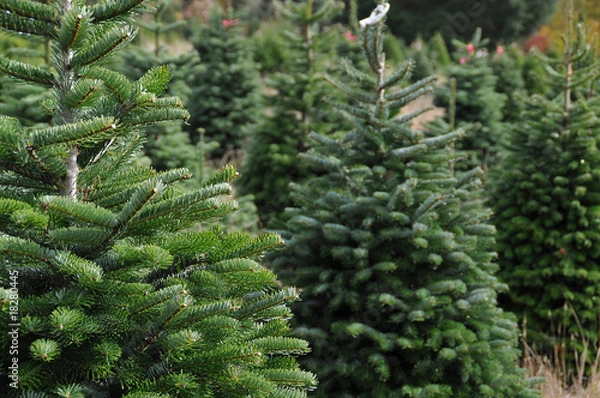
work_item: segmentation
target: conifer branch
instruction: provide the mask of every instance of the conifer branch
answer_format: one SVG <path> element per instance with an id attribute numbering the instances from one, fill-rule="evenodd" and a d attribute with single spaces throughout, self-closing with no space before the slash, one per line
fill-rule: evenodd
<path id="1" fill-rule="evenodd" d="M 58 37 L 58 42 L 62 50 L 65 51 L 72 49 L 75 44 L 85 33 L 85 28 L 83 28 L 89 24 L 84 23 L 85 15 L 81 13 L 70 12 L 62 19 Z"/>
<path id="2" fill-rule="evenodd" d="M 328 76 L 325 76 L 324 79 L 326 81 L 341 91 L 345 93 L 350 97 L 355 99 L 360 102 L 365 103 L 376 104 L 376 99 L 351 89 L 343 84 L 336 81 L 332 79 Z"/>
<path id="3" fill-rule="evenodd" d="M 96 142 L 105 137 L 108 133 L 116 128 L 115 119 L 111 117 L 97 117 L 97 118 L 81 121 L 77 123 L 67 123 L 61 124 L 55 127 L 51 127 L 34 131 L 31 136 L 31 146 L 36 149 L 54 145 L 67 144 L 83 146 L 87 144 Z M 70 114 L 71 112 L 67 110 L 66 113 Z"/>
<path id="4" fill-rule="evenodd" d="M 128 14 L 144 3 L 145 0 L 104 0 L 92 7 L 92 13 L 95 21 L 99 22 L 111 19 L 120 16 Z"/>
<path id="5" fill-rule="evenodd" d="M 71 219 L 96 226 L 106 228 L 113 228 L 117 222 L 114 214 L 110 211 L 91 203 L 79 202 L 73 203 L 73 202 L 62 197 L 56 197 L 50 196 L 42 199 L 41 206 L 47 210 L 65 215 Z"/>
<path id="6" fill-rule="evenodd" d="M 96 66 L 82 67 L 78 72 L 81 77 L 102 81 L 104 86 L 113 92 L 117 97 L 119 101 L 123 102 L 130 99 L 134 90 L 133 86 L 123 74 L 104 68 Z"/>
<path id="7" fill-rule="evenodd" d="M 10 31 L 24 33 L 49 38 L 54 38 L 56 35 L 56 26 L 52 23 L 46 21 L 33 19 L 28 17 L 23 17 L 6 11 L 2 12 L 0 10 L 0 26 Z"/>
<path id="8" fill-rule="evenodd" d="M 130 41 L 134 37 L 134 32 L 128 27 L 126 28 L 112 29 L 107 32 L 92 45 L 88 48 L 79 52 L 73 57 L 72 62 L 73 66 L 81 67 L 91 64 L 97 61 L 111 53 L 124 44 Z"/>
<path id="9" fill-rule="evenodd" d="M 33 1 L 7 0 L 3 0 L 0 4 L 0 10 L 4 10 L 23 17 L 36 19 L 48 22 L 55 23 L 56 21 L 55 8 L 49 5 L 42 3 Z"/>
<path id="10" fill-rule="evenodd" d="M 47 71 L 37 67 L 17 61 L 10 60 L 3 56 L 0 56 L 0 71 L 20 79 L 32 82 L 46 86 L 52 86 L 54 83 L 54 75 Z"/>
<path id="11" fill-rule="evenodd" d="M 33 160 L 44 172 L 51 173 L 51 172 L 41 159 L 40 159 L 35 150 L 33 146 L 27 144 L 26 149 L 29 155 Z M 15 170 L 17 169 L 12 169 Z"/>

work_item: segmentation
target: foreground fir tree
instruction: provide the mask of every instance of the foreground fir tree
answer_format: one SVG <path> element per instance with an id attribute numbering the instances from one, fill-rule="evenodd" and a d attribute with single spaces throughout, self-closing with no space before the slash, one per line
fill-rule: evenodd
<path id="1" fill-rule="evenodd" d="M 313 375 L 298 368 L 294 355 L 307 352 L 307 342 L 287 336 L 290 311 L 285 304 L 297 298 L 295 289 L 277 289 L 274 275 L 252 259 L 280 241 L 275 234 L 252 239 L 241 233 L 226 234 L 218 230 L 197 231 L 197 223 L 228 212 L 233 206 L 219 202 L 219 197 L 230 192 L 235 170 L 228 166 L 208 179 L 200 189 L 184 194 L 176 186 L 191 177 L 185 168 L 158 173 L 148 168 L 131 166 L 130 160 L 143 144 L 142 127 L 156 122 L 189 118 L 177 98 L 160 96 L 169 81 L 169 69 L 157 66 L 133 83 L 122 75 L 99 66 L 98 62 L 132 39 L 135 32 L 130 28 L 131 14 L 143 7 L 143 0 L 101 1 L 88 7 L 83 0 L 60 0 L 48 4 L 29 0 L 0 1 L 0 26 L 7 30 L 50 40 L 52 68 L 46 69 L 0 57 L 0 70 L 17 78 L 52 90 L 53 125 L 47 128 L 23 127 L 16 118 L 0 116 L 0 397 L 122 397 L 135 398 L 200 397 L 302 397 L 315 382 Z"/>
<path id="2" fill-rule="evenodd" d="M 348 95 L 351 104 L 336 104 L 337 110 L 355 126 L 338 141 L 315 133 L 311 136 L 319 144 L 300 158 L 317 169 L 320 175 L 300 186 L 294 184 L 292 195 L 297 207 L 288 209 L 285 250 L 274 253 L 270 263 L 287 282 L 292 282 L 303 289 L 303 305 L 297 309 L 298 334 L 310 340 L 315 352 L 306 358 L 306 365 L 319 374 L 320 382 L 316 397 L 524 397 L 532 395 L 517 365 L 517 324 L 495 304 L 497 293 L 505 288 L 496 278 L 494 227 L 487 223 L 490 212 L 479 199 L 481 169 L 474 169 L 461 176 L 453 176 L 449 166 L 454 157 L 448 147 L 463 133 L 455 132 L 429 138 L 410 128 L 411 120 L 426 109 L 399 118 L 398 113 L 402 106 L 430 91 L 431 78 L 406 86 L 411 65 L 388 74 L 381 49 L 383 23 L 375 17 L 363 21 L 363 45 L 370 70 L 368 74 L 347 64 L 347 71 L 353 78 L 362 82 L 364 89 L 348 89 L 338 82 L 333 83 Z"/>
<path id="3" fill-rule="evenodd" d="M 600 296 L 600 154 L 598 150 L 600 135 L 600 98 L 596 96 L 593 87 L 600 75 L 600 65 L 595 59 L 593 47 L 586 42 L 585 27 L 579 24 L 573 34 L 566 36 L 567 44 L 563 54 L 557 58 L 549 58 L 537 53 L 548 73 L 547 83 L 556 95 L 551 97 L 536 95 L 524 99 L 525 110 L 508 137 L 506 159 L 501 169 L 491 175 L 495 199 L 495 222 L 499 230 L 501 276 L 511 287 L 509 304 L 522 319 L 526 319 L 529 343 L 542 353 L 566 355 L 573 360 L 573 353 L 579 352 L 579 361 L 593 360 L 582 355 L 583 346 L 577 346 L 584 341 L 597 343 Z M 574 362 L 568 366 L 573 370 Z"/>

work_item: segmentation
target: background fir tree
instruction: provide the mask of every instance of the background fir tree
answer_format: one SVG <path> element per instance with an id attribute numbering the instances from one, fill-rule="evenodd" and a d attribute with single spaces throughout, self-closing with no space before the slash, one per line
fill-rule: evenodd
<path id="1" fill-rule="evenodd" d="M 452 60 L 447 47 L 441 35 L 437 34 L 428 41 L 419 38 L 410 45 L 407 58 L 405 61 L 411 59 L 415 66 L 411 77 L 414 82 L 440 73 L 446 68 L 452 65 Z"/>
<path id="2" fill-rule="evenodd" d="M 201 61 L 188 70 L 186 82 L 191 90 L 188 101 L 188 105 L 192 115 L 187 126 L 187 130 L 193 143 L 198 141 L 198 129 L 203 129 L 206 140 L 218 142 L 219 146 L 209 154 L 218 165 L 222 161 L 241 164 L 242 150 L 246 148 L 248 143 L 248 130 L 254 122 L 258 108 L 258 67 L 252 60 L 252 50 L 249 39 L 245 37 L 239 19 L 229 12 L 216 8 L 211 11 L 208 23 L 202 25 L 191 35 L 191 40 Z"/>
<path id="3" fill-rule="evenodd" d="M 431 90 L 432 77 L 409 85 L 410 65 L 388 72 L 382 50 L 382 22 L 375 21 L 363 28 L 362 41 L 370 70 L 366 73 L 346 63 L 346 73 L 362 83 L 362 89 L 352 89 L 337 81 L 333 84 L 348 95 L 348 101 L 335 104 L 335 110 L 349 120 L 354 128 L 337 140 L 314 132 L 311 136 L 318 143 L 308 152 L 300 155 L 301 161 L 311 165 L 319 175 L 301 185 L 293 184 L 292 196 L 298 207 L 287 209 L 288 217 L 285 249 L 270 256 L 270 263 L 285 282 L 297 284 L 302 290 L 303 305 L 297 308 L 298 334 L 310 340 L 314 351 L 304 363 L 319 374 L 320 384 L 315 397 L 523 397 L 535 395 L 527 386 L 517 365 L 517 324 L 496 305 L 496 294 L 507 288 L 496 279 L 494 227 L 487 223 L 490 213 L 481 200 L 481 170 L 477 168 L 455 177 L 448 165 L 456 159 L 449 147 L 463 134 L 459 131 L 428 138 L 420 131 L 410 129 L 410 121 L 428 109 L 397 117 L 401 107 Z"/>
<path id="4" fill-rule="evenodd" d="M 543 354 L 551 356 L 559 353 L 559 361 L 567 359 L 568 371 L 574 371 L 573 354 L 585 362 L 593 360 L 582 355 L 583 347 L 579 344 L 586 340 L 595 345 L 598 341 L 599 297 L 600 270 L 598 263 L 600 252 L 599 208 L 600 188 L 600 156 L 598 150 L 600 101 L 591 89 L 600 75 L 600 65 L 595 58 L 595 50 L 586 40 L 585 27 L 579 24 L 573 32 L 566 35 L 567 45 L 562 56 L 555 58 L 537 54 L 548 72 L 547 84 L 551 85 L 555 96 L 534 95 L 524 99 L 525 110 L 515 124 L 506 142 L 506 161 L 490 178 L 494 189 L 495 215 L 494 220 L 499 230 L 501 277 L 511 288 L 507 305 L 516 312 L 522 320 L 526 319 L 529 344 Z M 592 353 L 598 346 L 591 346 Z"/>
<path id="5" fill-rule="evenodd" d="M 135 40 L 141 45 L 151 48 L 157 58 L 164 54 L 165 45 L 174 44 L 173 36 L 181 36 L 187 21 L 176 18 L 181 8 L 181 3 L 175 0 L 161 0 L 157 1 L 151 14 L 146 14 L 136 19 L 136 26 L 140 28 L 140 33 Z M 178 59 L 186 59 L 185 54 L 183 54 Z M 147 43 L 152 43 L 151 47 Z"/>
<path id="6" fill-rule="evenodd" d="M 138 79 L 156 65 L 166 65 L 174 72 L 167 91 L 171 95 L 178 96 L 183 104 L 187 104 L 190 90 L 186 83 L 189 70 L 199 62 L 199 58 L 195 52 L 179 53 L 172 51 L 167 35 L 175 31 L 183 25 L 183 21 L 173 20 L 174 6 L 171 0 L 161 0 L 153 7 L 152 12 L 137 17 L 135 25 L 140 27 L 143 34 L 137 36 L 133 44 L 129 46 L 128 50 L 120 53 L 110 59 L 108 63 L 111 69 L 119 71 L 129 78 L 134 80 Z M 183 128 L 183 122 L 156 123 L 146 128 L 145 133 L 147 138 L 143 150 L 143 154 L 138 158 L 138 162 L 150 165 L 157 170 L 161 171 L 179 167 L 187 167 L 195 172 L 199 161 L 198 148 L 193 143 L 188 133 Z"/>
<path id="7" fill-rule="evenodd" d="M 135 82 L 98 64 L 133 38 L 131 14 L 144 8 L 143 0 L 103 1 L 87 6 L 83 0 L 60 0 L 48 4 L 26 0 L 12 0 L 0 2 L 0 27 L 6 30 L 50 39 L 51 56 L 50 70 L 0 56 L 0 68 L 13 77 L 45 87 L 53 93 L 52 109 L 54 116 L 50 128 L 25 127 L 15 118 L 0 116 L 0 346 L 11 347 L 13 324 L 18 321 L 18 355 L 4 348 L 0 354 L 0 396 L 165 398 L 172 397 L 301 397 L 316 383 L 313 375 L 299 369 L 294 356 L 308 351 L 307 342 L 286 336 L 291 312 L 285 304 L 297 298 L 295 289 L 278 289 L 274 275 L 252 259 L 268 248 L 279 244 L 280 238 L 273 234 L 250 238 L 242 233 L 227 234 L 217 229 L 198 231 L 196 224 L 231 211 L 235 206 L 218 200 L 231 191 L 231 181 L 238 175 L 233 167 L 225 167 L 193 192 L 183 193 L 178 187 L 191 177 L 185 168 L 159 172 L 130 163 L 143 144 L 142 128 L 156 122 L 189 118 L 177 97 L 162 96 L 170 77 L 167 67 L 154 67 Z M 10 385 L 9 368 L 18 359 L 18 390 Z M 18 288 L 18 310 L 11 289 Z"/>
<path id="8" fill-rule="evenodd" d="M 489 62 L 494 74 L 497 78 L 495 89 L 496 92 L 505 95 L 506 101 L 501 111 L 502 114 L 503 130 L 510 128 L 510 124 L 519 118 L 521 112 L 524 108 L 522 102 L 518 100 L 518 96 L 526 96 L 527 94 L 523 73 L 524 70 L 525 58 L 520 48 L 512 45 L 508 47 L 498 45 L 490 56 Z M 506 134 L 503 131 L 502 135 Z"/>
<path id="9" fill-rule="evenodd" d="M 284 4 L 276 3 L 280 12 L 288 23 L 286 29 L 282 34 L 287 46 L 289 64 L 283 66 L 283 71 L 270 76 L 268 84 L 271 93 L 264 98 L 270 114 L 261 119 L 252 132 L 246 165 L 242 170 L 242 175 L 259 176 L 261 178 L 249 177 L 240 181 L 240 192 L 254 194 L 261 219 L 265 224 L 288 204 L 289 182 L 302 180 L 308 174 L 304 167 L 296 162 L 297 154 L 307 149 L 307 136 L 310 131 L 328 132 L 332 128 L 331 117 L 323 108 L 321 102 L 328 91 L 322 79 L 327 66 L 336 36 L 342 34 L 336 29 L 331 29 L 326 32 L 324 26 L 341 8 L 333 0 L 317 1 L 309 0 L 298 3 L 289 2 Z"/>
<path id="10" fill-rule="evenodd" d="M 489 39 L 482 39 L 480 29 L 478 29 L 469 43 L 464 43 L 457 40 L 452 41 L 456 49 L 453 55 L 455 63 L 444 71 L 448 81 L 437 89 L 434 103 L 438 106 L 448 109 L 450 98 L 450 80 L 455 79 L 457 88 L 456 103 L 456 126 L 468 128 L 469 132 L 466 137 L 458 142 L 457 146 L 470 154 L 469 166 L 481 166 L 485 171 L 496 161 L 497 149 L 497 143 L 503 133 L 502 112 L 507 99 L 506 95 L 496 92 L 498 78 L 489 64 L 488 51 L 486 47 L 489 43 Z"/>
<path id="11" fill-rule="evenodd" d="M 38 105 L 45 101 L 49 96 L 48 91 L 40 87 L 30 86 L 22 84 L 15 84 L 16 81 L 10 76 L 5 75 L 0 72 L 0 114 L 12 116 L 18 118 L 25 126 L 39 125 L 48 124 L 52 117 Z M 44 40 L 39 39 L 28 42 L 22 38 L 0 31 L 0 54 L 4 54 L 20 60 L 29 62 L 41 67 L 47 67 L 47 48 Z"/>

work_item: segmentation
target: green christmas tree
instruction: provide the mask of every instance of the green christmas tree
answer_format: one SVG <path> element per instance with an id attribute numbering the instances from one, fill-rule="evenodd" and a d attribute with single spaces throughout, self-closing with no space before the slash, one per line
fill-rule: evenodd
<path id="1" fill-rule="evenodd" d="M 502 111 L 507 99 L 506 95 L 496 91 L 498 78 L 489 64 L 488 51 L 486 47 L 489 43 L 489 39 L 482 39 L 482 33 L 479 28 L 473 36 L 470 43 L 464 43 L 457 40 L 452 41 L 456 48 L 453 55 L 456 63 L 446 69 L 444 73 L 448 78 L 448 82 L 436 89 L 435 104 L 445 108 L 449 107 L 451 92 L 449 83 L 453 78 L 456 82 L 456 127 L 470 127 L 467 136 L 457 144 L 462 149 L 470 153 L 470 166 L 480 166 L 485 170 L 495 163 L 497 154 L 497 143 L 503 134 L 505 127 L 502 123 Z"/>
<path id="2" fill-rule="evenodd" d="M 520 48 L 513 46 L 506 48 L 503 46 L 497 46 L 493 55 L 490 56 L 490 65 L 494 74 L 497 78 L 495 92 L 505 95 L 506 101 L 501 110 L 502 116 L 501 120 L 504 124 L 504 129 L 510 128 L 510 123 L 518 120 L 524 107 L 518 97 L 527 95 L 524 77 L 523 75 L 524 71 L 525 58 Z"/>
<path id="3" fill-rule="evenodd" d="M 192 36 L 191 40 L 202 61 L 188 70 L 186 82 L 191 90 L 188 102 L 189 108 L 192 115 L 187 129 L 193 142 L 198 142 L 198 129 L 203 129 L 206 139 L 218 143 L 219 147 L 210 154 L 218 164 L 224 156 L 226 161 L 234 161 L 240 165 L 243 156 L 242 149 L 246 149 L 248 142 L 248 130 L 255 120 L 258 109 L 258 67 L 252 60 L 252 49 L 249 43 L 249 39 L 245 37 L 239 19 L 220 9 L 213 9 L 207 24 L 203 24 Z"/>
<path id="4" fill-rule="evenodd" d="M 286 303 L 295 300 L 298 293 L 292 288 L 278 289 L 274 275 L 253 260 L 267 248 L 279 245 L 280 238 L 273 234 L 252 238 L 240 233 L 227 234 L 217 229 L 199 231 L 197 224 L 231 211 L 234 205 L 220 202 L 220 197 L 229 193 L 237 173 L 232 166 L 221 169 L 196 190 L 185 194 L 179 189 L 191 176 L 185 168 L 158 172 L 149 168 L 132 166 L 131 159 L 144 143 L 143 128 L 156 122 L 189 118 L 178 98 L 163 95 L 169 79 L 168 67 L 154 67 L 135 82 L 98 64 L 133 38 L 132 14 L 145 8 L 143 0 L 100 1 L 88 6 L 84 0 L 58 0 L 47 4 L 28 0 L 7 0 L 0 2 L 0 28 L 50 40 L 51 68 L 47 69 L 0 56 L 0 69 L 18 79 L 51 89 L 53 101 L 47 105 L 54 115 L 50 128 L 23 127 L 16 118 L 0 116 L 0 347 L 0 395 L 4 397 L 116 397 L 139 398 L 197 397 L 303 397 L 316 382 L 313 375 L 298 368 L 295 355 L 308 352 L 306 341 L 287 336 L 290 311 Z"/>
<path id="5" fill-rule="evenodd" d="M 496 303 L 497 293 L 507 288 L 496 279 L 494 227 L 487 222 L 490 213 L 481 200 L 480 168 L 455 177 L 449 165 L 456 159 L 449 147 L 464 133 L 457 131 L 432 137 L 410 127 L 411 120 L 427 109 L 402 116 L 397 115 L 404 105 L 431 91 L 432 77 L 409 85 L 411 65 L 388 71 L 382 51 L 382 17 L 389 5 L 380 4 L 370 17 L 362 21 L 362 43 L 370 69 L 367 73 L 346 63 L 346 72 L 362 85 L 362 89 L 349 88 L 336 80 L 335 85 L 348 95 L 348 101 L 336 105 L 336 110 L 349 120 L 354 128 L 338 140 L 315 133 L 310 136 L 319 144 L 300 156 L 301 161 L 308 163 L 320 174 L 302 185 L 294 184 L 292 194 L 297 207 L 287 209 L 289 220 L 284 231 L 285 249 L 274 253 L 269 262 L 286 283 L 292 282 L 302 289 L 303 304 L 297 308 L 297 334 L 311 341 L 314 353 L 306 358 L 306 365 L 319 374 L 320 382 L 316 397 L 523 397 L 535 395 L 524 382 L 517 364 L 517 324 Z"/>
<path id="6" fill-rule="evenodd" d="M 600 102 L 593 89 L 595 82 L 600 76 L 600 64 L 596 61 L 594 48 L 586 40 L 586 31 L 584 25 L 577 25 L 574 33 L 565 35 L 567 43 L 564 53 L 556 58 L 537 54 L 542 61 L 548 74 L 547 82 L 556 96 L 533 95 L 523 100 L 525 109 L 508 136 L 505 162 L 490 178 L 494 189 L 495 215 L 494 220 L 499 230 L 498 236 L 502 279 L 511 286 L 508 304 L 526 323 L 529 343 L 542 353 L 548 355 L 559 354 L 559 361 L 567 357 L 569 371 L 573 371 L 575 364 L 569 361 L 576 355 L 582 363 L 593 360 L 585 355 L 580 344 L 587 341 L 597 345 L 599 329 L 600 268 L 598 264 L 600 253 L 600 173 L 600 155 L 598 151 Z"/>
<path id="7" fill-rule="evenodd" d="M 260 178 L 247 178 L 240 180 L 240 192 L 254 195 L 261 219 L 265 224 L 290 203 L 288 183 L 300 181 L 307 176 L 307 170 L 296 161 L 297 154 L 307 149 L 308 134 L 312 131 L 327 132 L 331 130 L 333 119 L 321 102 L 330 89 L 323 81 L 324 70 L 328 69 L 329 54 L 338 33 L 336 28 L 325 32 L 324 27 L 331 17 L 340 11 L 340 7 L 332 0 L 320 2 L 310 0 L 297 3 L 277 4 L 279 10 L 288 22 L 288 29 L 282 33 L 286 41 L 289 54 L 289 64 L 284 66 L 284 70 L 271 76 L 269 85 L 274 93 L 266 98 L 266 107 L 270 109 L 271 114 L 263 118 L 251 132 L 251 143 L 248 150 L 247 161 L 241 175 L 260 176 Z"/>

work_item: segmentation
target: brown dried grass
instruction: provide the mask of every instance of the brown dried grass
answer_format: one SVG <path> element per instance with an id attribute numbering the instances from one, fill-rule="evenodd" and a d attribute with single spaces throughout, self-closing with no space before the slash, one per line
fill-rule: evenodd
<path id="1" fill-rule="evenodd" d="M 597 371 L 598 360 L 600 356 L 597 352 L 595 362 L 590 376 L 584 377 L 585 369 L 578 369 L 578 375 L 570 379 L 566 377 L 560 367 L 547 357 L 540 356 L 532 350 L 529 346 L 525 345 L 525 354 L 523 358 L 522 367 L 526 369 L 530 376 L 541 377 L 546 380 L 538 386 L 542 398 L 596 398 L 600 397 L 600 375 Z"/>
<path id="2" fill-rule="evenodd" d="M 554 348 L 552 357 L 544 356 L 539 354 L 526 343 L 527 331 L 526 322 L 524 322 L 523 333 L 524 339 L 523 343 L 524 351 L 522 365 L 532 377 L 540 377 L 546 379 L 539 387 L 542 398 L 600 398 L 600 346 L 597 341 L 590 341 L 583 332 L 583 327 L 571 303 L 565 302 L 565 309 L 569 309 L 571 314 L 570 321 L 576 323 L 580 333 L 567 337 L 572 340 L 579 340 L 580 345 L 584 349 L 580 352 L 575 351 L 573 357 L 574 366 L 567 366 L 567 358 L 564 339 L 556 338 L 557 344 Z M 566 336 L 565 328 L 558 327 L 563 330 L 557 334 L 560 336 Z"/>

